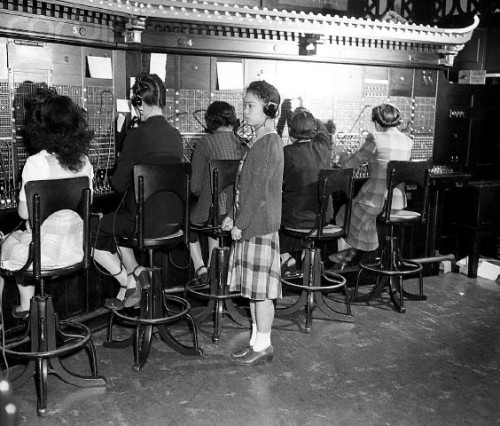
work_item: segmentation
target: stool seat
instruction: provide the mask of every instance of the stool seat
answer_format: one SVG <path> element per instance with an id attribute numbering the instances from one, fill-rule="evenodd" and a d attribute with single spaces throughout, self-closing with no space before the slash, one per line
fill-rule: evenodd
<path id="1" fill-rule="evenodd" d="M 343 227 L 332 224 L 328 224 L 322 228 L 322 234 L 324 238 L 333 238 L 342 236 L 343 232 Z M 317 230 L 313 230 L 311 233 L 311 229 L 295 228 L 284 227 L 285 232 L 299 234 L 296 236 L 308 236 L 314 238 L 317 236 L 318 232 Z"/>
<path id="2" fill-rule="evenodd" d="M 390 217 L 390 221 L 393 223 L 407 223 L 416 221 L 420 221 L 422 215 L 418 212 L 406 210 L 401 210 L 396 212 L 391 212 Z"/>
<path id="3" fill-rule="evenodd" d="M 149 248 L 153 248 L 166 246 L 170 243 L 177 244 L 179 239 L 181 240 L 184 235 L 184 231 L 180 230 L 172 234 L 166 236 L 156 237 L 143 237 L 143 246 Z M 127 246 L 139 246 L 139 238 L 136 236 L 132 237 L 121 237 L 119 241 L 120 245 Z"/>

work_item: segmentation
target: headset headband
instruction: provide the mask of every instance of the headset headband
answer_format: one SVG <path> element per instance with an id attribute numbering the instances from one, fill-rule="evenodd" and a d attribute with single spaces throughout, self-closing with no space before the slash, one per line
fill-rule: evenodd
<path id="1" fill-rule="evenodd" d="M 402 122 L 401 111 L 396 105 L 387 102 L 373 108 L 372 113 L 372 120 L 380 125 L 380 126 L 385 128 L 398 126 Z M 388 121 L 382 116 L 381 111 L 385 106 L 389 106 L 395 110 L 394 118 L 390 121 Z"/>

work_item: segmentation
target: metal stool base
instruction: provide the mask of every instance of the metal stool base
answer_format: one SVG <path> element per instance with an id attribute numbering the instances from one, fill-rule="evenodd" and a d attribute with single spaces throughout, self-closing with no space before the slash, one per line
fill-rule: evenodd
<path id="1" fill-rule="evenodd" d="M 222 320 L 224 315 L 228 315 L 233 321 L 242 326 L 246 327 L 250 326 L 250 319 L 240 314 L 234 305 L 232 298 L 241 297 L 239 293 L 228 293 L 227 277 L 228 271 L 229 247 L 214 248 L 212 255 L 210 270 L 210 293 L 205 293 L 196 287 L 198 280 L 192 280 L 186 284 L 186 291 L 189 293 L 201 298 L 206 298 L 210 300 L 204 310 L 193 318 L 198 325 L 213 316 L 214 320 L 214 331 L 212 337 L 212 342 L 218 345 L 222 328 Z"/>
<path id="2" fill-rule="evenodd" d="M 169 295 L 164 291 L 156 278 L 158 271 L 149 269 L 152 284 L 150 288 L 142 288 L 140 313 L 139 317 L 130 317 L 118 311 L 113 311 L 109 320 L 107 341 L 102 344 L 107 348 L 118 349 L 133 346 L 134 358 L 133 370 L 138 372 L 142 369 L 148 360 L 154 331 L 158 332 L 162 341 L 176 351 L 184 355 L 199 356 L 204 353 L 198 344 L 197 329 L 193 318 L 189 313 L 191 307 L 188 301 L 175 295 Z M 170 333 L 167 323 L 182 318 L 187 320 L 193 335 L 193 346 L 188 346 L 182 343 Z M 115 316 L 135 325 L 135 330 L 129 337 L 123 340 L 113 340 L 113 333 L 112 328 Z M 174 302 L 181 307 L 181 311 L 172 311 L 167 305 L 168 301 Z"/>
<path id="3" fill-rule="evenodd" d="M 403 313 L 407 310 L 404 306 L 404 299 L 415 301 L 424 301 L 428 299 L 423 293 L 423 278 L 422 273 L 423 269 L 422 265 L 414 261 L 406 259 L 402 259 L 400 256 L 397 237 L 386 236 L 380 259 L 376 262 L 371 264 L 366 264 L 360 261 L 359 268 L 360 266 L 354 294 L 351 301 L 355 303 L 362 302 L 368 302 L 379 296 L 387 287 L 391 301 L 398 312 Z M 358 295 L 358 289 L 361 275 L 364 270 L 377 275 L 377 280 L 375 285 L 369 293 L 362 295 Z M 403 278 L 416 275 L 419 274 L 419 295 L 406 292 L 403 287 Z"/>
<path id="4" fill-rule="evenodd" d="M 322 263 L 320 250 L 316 248 L 306 248 L 302 275 L 303 285 L 293 283 L 283 278 L 281 280 L 282 283 L 291 287 L 302 290 L 300 297 L 293 305 L 285 308 L 276 308 L 276 316 L 279 317 L 290 315 L 304 308 L 306 313 L 305 326 L 305 333 L 311 332 L 313 310 L 317 307 L 330 319 L 351 322 L 353 321 L 351 312 L 350 299 L 346 284 L 346 279 L 340 275 L 332 272 L 325 271 Z M 326 301 L 324 294 L 338 289 L 343 288 L 346 298 L 346 314 L 341 314 L 332 309 Z M 322 286 L 321 283 L 322 278 L 333 284 Z"/>
<path id="5" fill-rule="evenodd" d="M 91 339 L 91 332 L 84 324 L 68 321 L 58 321 L 54 310 L 51 296 L 34 296 L 31 302 L 30 315 L 25 333 L 21 337 L 9 339 L 5 348 L 1 348 L 6 354 L 11 355 L 30 358 L 23 372 L 11 381 L 12 388 L 16 389 L 26 383 L 30 378 L 34 377 L 37 390 L 37 412 L 39 416 L 45 416 L 47 409 L 47 380 L 49 374 L 54 374 L 66 383 L 81 387 L 98 387 L 106 385 L 106 380 L 98 375 L 98 371 L 95 347 Z M 91 370 L 91 376 L 82 376 L 69 371 L 61 364 L 60 357 L 83 347 L 87 347 Z M 78 334 L 71 334 L 64 332 L 60 324 L 80 330 Z M 30 344 L 31 352 L 24 352 L 14 349 L 29 342 Z M 57 347 L 56 336 L 60 336 L 64 342 L 62 346 Z"/>

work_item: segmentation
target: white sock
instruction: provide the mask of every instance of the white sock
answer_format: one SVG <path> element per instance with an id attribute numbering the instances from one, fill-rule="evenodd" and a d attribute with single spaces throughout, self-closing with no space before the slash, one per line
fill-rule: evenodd
<path id="1" fill-rule="evenodd" d="M 271 346 L 271 332 L 267 333 L 261 333 L 257 331 L 256 336 L 255 344 L 253 345 L 253 349 L 255 352 L 259 352 L 264 350 Z"/>
<path id="2" fill-rule="evenodd" d="M 253 347 L 255 343 L 257 331 L 257 327 L 256 323 L 252 323 L 252 330 L 251 334 L 250 343 L 248 344 Z"/>

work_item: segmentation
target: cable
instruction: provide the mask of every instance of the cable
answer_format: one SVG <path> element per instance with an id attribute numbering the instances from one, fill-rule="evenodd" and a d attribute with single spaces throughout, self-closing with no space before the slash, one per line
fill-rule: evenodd
<path id="1" fill-rule="evenodd" d="M 197 116 L 196 114 L 200 113 L 201 112 L 206 112 L 206 109 L 197 109 L 199 110 L 195 110 L 192 114 L 194 118 L 200 125 L 206 133 L 210 133 L 206 126 L 203 123 Z"/>
<path id="2" fill-rule="evenodd" d="M 117 249 L 117 256 L 120 262 L 120 270 L 115 274 L 111 274 L 110 272 L 103 270 L 99 264 L 95 260 L 95 256 L 92 256 L 93 263 L 96 269 L 101 273 L 106 276 L 115 277 L 122 273 L 124 264 L 123 263 L 120 251 Z M 113 240 L 117 248 L 118 248 L 118 242 L 115 233 L 115 229 L 116 217 L 119 210 L 124 202 L 126 195 L 128 190 L 126 190 L 123 195 L 118 205 L 113 214 L 112 228 L 112 232 Z M 99 234 L 102 215 L 97 219 L 99 220 L 94 240 L 93 249 L 93 253 L 95 252 L 97 240 Z"/>
<path id="3" fill-rule="evenodd" d="M 104 180 L 104 183 L 106 183 L 108 179 L 108 172 L 110 168 L 111 156 L 112 152 L 113 132 L 112 124 L 110 121 L 109 128 L 109 132 L 108 151 L 106 161 Z M 113 106 L 114 96 L 114 95 L 112 91 L 108 89 L 104 89 L 106 90 L 101 91 L 100 95 L 101 101 L 101 105 L 103 105 L 103 93 L 107 93 L 111 95 L 111 103 Z"/>
<path id="4" fill-rule="evenodd" d="M 372 107 L 369 105 L 365 105 L 357 117 L 349 131 L 343 136 L 339 143 L 342 144 L 347 136 L 348 135 L 352 132 L 355 126 L 360 119 L 362 115 L 366 109 Z"/>
<path id="5" fill-rule="evenodd" d="M 173 119 L 184 115 L 188 115 L 188 112 L 180 112 L 176 113 L 168 117 L 166 117 L 166 120 L 169 121 Z"/>
<path id="6" fill-rule="evenodd" d="M 184 135 L 182 135 L 183 143 L 184 143 L 188 146 L 191 151 L 194 151 L 195 148 Z M 189 159 L 183 152 L 183 156 L 186 161 L 186 162 L 191 163 L 191 159 Z"/>

